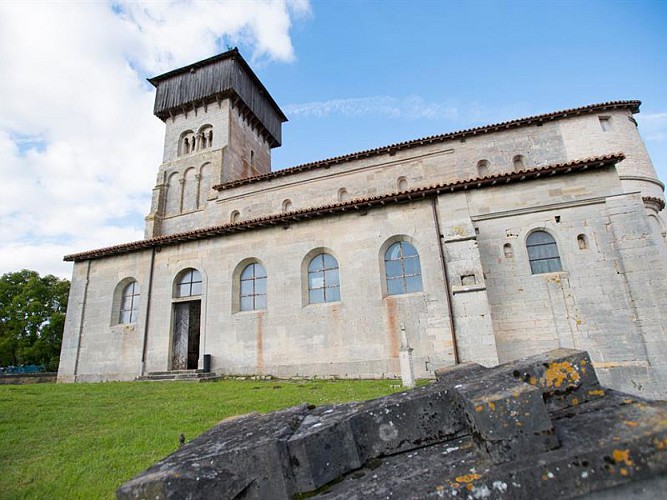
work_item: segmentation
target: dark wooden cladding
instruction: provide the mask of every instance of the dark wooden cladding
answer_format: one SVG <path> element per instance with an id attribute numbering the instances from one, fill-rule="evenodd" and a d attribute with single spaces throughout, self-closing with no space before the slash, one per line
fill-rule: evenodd
<path id="1" fill-rule="evenodd" d="M 260 81 L 236 49 L 150 79 L 148 80 L 157 88 L 154 109 L 154 114 L 163 120 L 167 119 L 171 114 L 181 112 L 194 104 L 211 103 L 218 99 L 231 98 L 234 103 L 238 97 L 242 103 L 258 120 L 268 134 L 269 141 L 273 147 L 281 146 L 281 123 L 288 120 Z"/>

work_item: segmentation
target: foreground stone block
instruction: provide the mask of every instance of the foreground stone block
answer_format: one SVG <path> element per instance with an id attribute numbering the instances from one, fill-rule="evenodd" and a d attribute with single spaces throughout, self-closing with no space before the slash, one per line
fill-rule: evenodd
<path id="1" fill-rule="evenodd" d="M 319 407 L 303 405 L 265 415 L 252 414 L 222 422 L 118 489 L 118 499 L 210 499 L 288 499 L 303 494 L 318 497 L 346 499 L 450 497 L 455 498 L 569 498 L 623 485 L 631 481 L 648 481 L 667 472 L 667 403 L 641 400 L 601 389 L 586 353 L 561 349 L 490 369 L 470 363 L 436 371 L 437 381 L 429 386 L 365 402 Z"/>
<path id="2" fill-rule="evenodd" d="M 305 419 L 300 427 L 288 440 L 289 457 L 298 491 L 304 492 L 314 490 L 346 473 L 362 466 L 364 462 L 360 456 L 350 424 L 350 418 L 358 409 L 358 404 L 352 404 L 322 407 L 317 409 Z"/>
<path id="3" fill-rule="evenodd" d="M 252 414 L 224 421 L 184 446 L 154 466 L 117 489 L 117 499 L 122 499 L 243 498 L 253 499 L 280 498 L 291 498 L 296 492 L 287 450 L 286 441 L 310 412 L 306 404 L 266 415 Z"/>
<path id="4" fill-rule="evenodd" d="M 612 495 L 615 488 L 630 484 L 646 485 L 644 499 L 661 498 L 665 494 L 653 480 L 667 475 L 667 403 L 630 400 L 624 395 L 614 394 L 601 400 L 571 408 L 554 419 L 554 425 L 562 439 L 562 445 L 558 450 L 528 453 L 509 462 L 494 464 L 486 454 L 480 454 L 472 437 L 468 436 L 383 459 L 381 463 L 355 471 L 317 497 L 329 500 L 351 500 L 397 498 L 501 499 L 524 500 L 589 497 L 596 492 L 609 491 Z M 625 499 L 630 497 L 621 495 L 603 498 Z"/>
<path id="5" fill-rule="evenodd" d="M 438 385 L 448 386 L 454 393 L 468 423 L 469 431 L 481 450 L 488 454 L 495 463 L 500 463 L 518 458 L 525 454 L 545 451 L 556 448 L 559 444 L 546 407 L 543 401 L 543 394 L 541 390 L 513 377 L 507 370 L 489 369 L 473 363 L 468 363 L 436 371 Z"/>
<path id="6" fill-rule="evenodd" d="M 505 376 L 498 376 L 485 379 L 479 382 L 465 385 L 457 390 L 462 402 L 466 416 L 470 424 L 470 430 L 480 449 L 488 453 L 495 464 L 517 459 L 531 453 L 542 452 L 557 448 L 559 444 L 549 415 L 542 399 L 542 392 L 538 389 Z"/>
<path id="7" fill-rule="evenodd" d="M 299 491 L 310 491 L 316 489 L 346 473 L 353 471 L 372 459 L 403 452 L 454 438 L 467 432 L 460 410 L 455 404 L 453 393 L 446 388 L 434 385 L 392 395 L 366 402 L 317 409 L 303 421 L 301 427 L 288 441 L 291 462 Z"/>
<path id="8" fill-rule="evenodd" d="M 603 397 L 605 393 L 600 384 L 587 352 L 570 349 L 560 348 L 538 355 L 511 362 L 493 369 L 499 373 L 507 373 L 518 379 L 537 387 L 542 391 L 545 402 L 550 411 L 577 405 Z"/>

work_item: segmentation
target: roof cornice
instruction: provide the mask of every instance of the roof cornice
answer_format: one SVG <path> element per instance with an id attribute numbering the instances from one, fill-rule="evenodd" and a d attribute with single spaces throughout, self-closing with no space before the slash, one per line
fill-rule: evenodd
<path id="1" fill-rule="evenodd" d="M 383 154 L 395 154 L 397 151 L 455 139 L 460 139 L 494 132 L 563 119 L 568 117 L 599 112 L 614 109 L 630 109 L 633 114 L 638 113 L 641 100 L 622 100 L 605 102 L 543 114 L 452 132 L 393 144 L 373 149 L 362 151 L 287 168 L 256 176 L 236 180 L 213 186 L 213 189 L 220 191 L 237 187 L 243 185 L 269 180 L 319 168 L 328 168 L 333 165 Z"/>
<path id="2" fill-rule="evenodd" d="M 517 171 L 422 187 L 370 197 L 359 198 L 339 203 L 308 208 L 256 218 L 245 221 L 217 226 L 113 246 L 65 256 L 64 261 L 83 261 L 148 249 L 177 244 L 277 225 L 287 226 L 292 223 L 313 218 L 335 215 L 347 212 L 360 211 L 389 204 L 413 201 L 451 192 L 483 188 L 537 179 L 543 177 L 561 175 L 614 165 L 625 158 L 623 153 L 611 154 Z"/>

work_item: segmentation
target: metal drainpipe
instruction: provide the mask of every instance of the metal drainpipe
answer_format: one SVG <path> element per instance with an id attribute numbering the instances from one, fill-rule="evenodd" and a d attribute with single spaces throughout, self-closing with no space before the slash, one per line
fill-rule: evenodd
<path id="1" fill-rule="evenodd" d="M 87 294 L 89 282 L 89 277 L 91 264 L 91 260 L 88 260 L 87 263 L 86 280 L 84 288 L 83 301 L 81 312 L 81 316 L 78 334 L 75 363 L 74 372 L 74 382 L 77 381 L 80 352 L 82 333 L 84 324 L 86 307 L 87 303 Z"/>
<path id="2" fill-rule="evenodd" d="M 142 349 L 141 370 L 140 375 L 144 376 L 145 372 L 146 352 L 149 323 L 152 288 L 156 248 L 155 245 L 152 249 L 148 283 L 146 313 Z"/>
<path id="3" fill-rule="evenodd" d="M 434 224 L 436 235 L 436 241 L 439 251 L 447 298 L 447 302 L 449 317 L 449 322 L 451 334 L 454 357 L 455 364 L 459 364 L 460 360 L 455 326 L 453 306 L 452 304 L 453 298 L 451 291 L 447 267 L 442 241 L 441 227 L 437 210 L 437 195 L 431 198 Z"/>

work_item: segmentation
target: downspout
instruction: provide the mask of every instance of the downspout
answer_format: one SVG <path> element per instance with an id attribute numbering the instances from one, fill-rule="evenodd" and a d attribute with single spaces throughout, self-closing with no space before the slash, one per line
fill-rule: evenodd
<path id="1" fill-rule="evenodd" d="M 460 360 L 456 332 L 454 318 L 454 314 L 452 301 L 453 301 L 444 251 L 442 241 L 441 227 L 437 210 L 437 196 L 433 196 L 431 199 L 431 203 L 433 215 L 434 227 L 436 235 L 436 242 L 438 247 L 447 298 L 447 302 L 449 322 L 455 364 L 459 364 Z"/>
<path id="2" fill-rule="evenodd" d="M 142 354 L 140 376 L 144 376 L 145 372 L 146 355 L 147 345 L 147 340 L 149 324 L 153 277 L 156 248 L 154 245 L 152 248 L 148 283 L 146 312 L 143 337 Z"/>
<path id="3" fill-rule="evenodd" d="M 85 318 L 85 314 L 87 302 L 87 294 L 89 283 L 89 279 L 91 263 L 91 259 L 87 261 L 86 279 L 84 287 L 83 300 L 79 329 L 78 334 L 76 353 L 75 363 L 73 376 L 75 382 L 77 381 L 79 361 L 80 355 L 80 349 L 83 329 Z"/>

